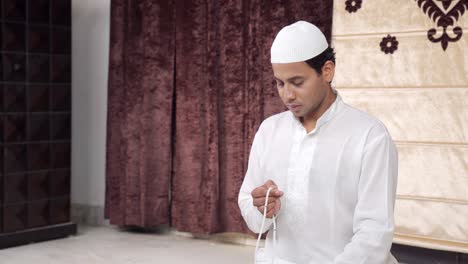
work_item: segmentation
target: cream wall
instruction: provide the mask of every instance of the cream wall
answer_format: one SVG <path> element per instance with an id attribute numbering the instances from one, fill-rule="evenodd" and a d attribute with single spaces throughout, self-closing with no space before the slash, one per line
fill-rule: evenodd
<path id="1" fill-rule="evenodd" d="M 427 37 L 427 31 L 437 25 L 418 7 L 416 1 L 406 0 L 379 0 L 363 1 L 361 9 L 354 13 L 348 13 L 345 9 L 345 0 L 334 0 L 332 44 L 337 52 L 337 66 L 334 84 L 346 102 L 370 113 L 384 122 L 397 144 L 399 155 L 399 179 L 395 212 L 396 227 L 395 242 L 438 249 L 444 249 L 468 252 L 468 34 L 468 12 L 458 20 L 457 25 L 463 28 L 463 36 L 457 43 L 449 43 L 447 50 L 443 50 L 440 43 L 431 43 Z M 381 52 L 379 42 L 388 34 L 395 36 L 399 43 L 398 48 L 392 55 Z"/>
<path id="2" fill-rule="evenodd" d="M 90 224 L 101 224 L 104 220 L 105 174 L 106 119 L 107 111 L 107 87 L 109 44 L 110 12 L 110 0 L 72 0 L 72 142 L 72 180 L 71 184 L 72 206 L 72 216 L 74 221 L 79 223 L 84 222 Z"/>

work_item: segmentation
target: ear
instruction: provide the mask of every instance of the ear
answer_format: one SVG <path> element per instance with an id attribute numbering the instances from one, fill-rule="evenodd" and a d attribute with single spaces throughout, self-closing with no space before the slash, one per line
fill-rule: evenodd
<path id="1" fill-rule="evenodd" d="M 328 83 L 332 82 L 334 76 L 335 68 L 335 64 L 331 61 L 329 60 L 325 62 L 325 63 L 322 67 L 322 74 L 324 81 L 326 81 Z"/>

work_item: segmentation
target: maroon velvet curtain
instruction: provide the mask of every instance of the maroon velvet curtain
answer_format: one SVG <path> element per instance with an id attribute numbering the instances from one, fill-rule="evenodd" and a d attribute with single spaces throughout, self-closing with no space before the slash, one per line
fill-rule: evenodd
<path id="1" fill-rule="evenodd" d="M 136 0 L 112 0 L 111 5 L 111 28 L 108 103 L 106 177 L 106 217 L 110 219 L 110 223 L 121 226 L 132 225 L 146 227 L 169 223 L 171 162 L 172 156 L 171 145 L 174 80 L 174 35 L 175 31 L 173 5 L 170 1 Z"/>
<path id="2" fill-rule="evenodd" d="M 133 18 L 122 10 L 131 10 L 131 1 L 113 0 L 113 5 L 109 96 L 108 155 L 106 210 L 112 222 L 119 225 L 133 224 L 147 227 L 167 222 L 178 230 L 196 233 L 243 232 L 247 231 L 237 205 L 237 195 L 245 173 L 251 143 L 256 130 L 263 119 L 284 109 L 274 86 L 269 56 L 271 42 L 280 28 L 299 19 L 316 23 L 330 39 L 333 1 L 325 0 L 280 1 L 238 0 L 177 0 L 163 12 L 163 7 L 155 2 L 151 7 L 157 6 L 153 14 L 146 14 L 147 10 L 139 6 L 140 25 L 138 35 L 121 29 L 133 27 L 128 20 Z M 130 40 L 139 43 L 140 49 L 152 51 L 154 56 L 147 56 L 146 52 L 137 52 L 135 47 L 121 45 Z M 157 78 L 158 82 L 144 82 L 145 78 Z M 136 102 L 135 96 L 146 98 L 143 102 Z M 143 22 L 145 17 L 160 21 Z M 144 112 L 144 118 L 135 118 Z M 121 53 L 129 48 L 127 55 Z M 145 103 L 150 110 L 145 112 Z"/>

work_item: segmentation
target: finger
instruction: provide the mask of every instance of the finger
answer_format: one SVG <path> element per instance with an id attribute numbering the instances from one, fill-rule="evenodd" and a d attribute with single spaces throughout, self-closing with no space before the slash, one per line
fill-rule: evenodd
<path id="1" fill-rule="evenodd" d="M 265 186 L 261 186 L 256 188 L 251 192 L 252 197 L 255 198 L 265 197 L 267 192 L 267 188 Z"/>
<path id="2" fill-rule="evenodd" d="M 282 191 L 278 189 L 275 189 L 271 191 L 270 194 L 272 197 L 280 197 L 284 194 L 283 193 Z"/>
<path id="3" fill-rule="evenodd" d="M 272 210 L 267 213 L 266 216 L 268 218 L 272 218 L 272 217 L 277 215 L 277 214 L 274 210 L 273 208 Z"/>
<path id="4" fill-rule="evenodd" d="M 253 205 L 256 206 L 261 206 L 265 205 L 265 203 L 266 197 L 261 197 L 263 198 L 259 198 L 253 199 Z M 269 197 L 268 200 L 268 204 L 270 204 L 275 202 L 280 198 L 274 197 Z"/>
<path id="5" fill-rule="evenodd" d="M 272 180 L 268 180 L 264 185 L 267 190 L 271 187 L 273 189 L 270 191 L 270 195 L 273 196 L 282 196 L 283 194 L 283 192 L 279 190 L 277 184 Z"/>
<path id="6" fill-rule="evenodd" d="M 266 218 L 273 218 L 274 215 L 277 215 L 272 212 L 269 213 L 267 213 Z"/>
<path id="7" fill-rule="evenodd" d="M 268 189 L 270 187 L 277 187 L 276 183 L 272 180 L 268 180 L 264 183 L 263 187 L 264 186 Z"/>
<path id="8" fill-rule="evenodd" d="M 281 205 L 280 200 L 278 200 L 275 204 L 273 208 L 267 212 L 266 217 L 268 218 L 272 218 L 274 216 L 279 214 L 279 212 Z"/>
<path id="9" fill-rule="evenodd" d="M 257 207 L 257 209 L 263 216 L 264 212 L 264 206 L 261 206 Z"/>
<path id="10" fill-rule="evenodd" d="M 267 206 L 267 215 L 273 213 L 274 213 L 274 204 L 273 206 L 269 208 Z M 261 207 L 257 207 L 258 211 L 263 215 L 265 213 L 264 210 L 265 207 L 263 206 L 259 206 Z"/>
<path id="11" fill-rule="evenodd" d="M 281 208 L 281 200 L 278 200 L 275 204 L 274 208 L 273 210 L 275 215 L 277 215 L 279 212 Z"/>
<path id="12" fill-rule="evenodd" d="M 253 199 L 265 199 L 267 192 L 263 187 L 258 187 L 251 192 Z M 283 194 L 283 192 L 276 189 L 272 190 L 271 190 L 269 194 L 269 201 L 270 199 L 271 198 L 277 198 L 282 196 Z"/>
<path id="13" fill-rule="evenodd" d="M 267 205 L 267 213 L 272 212 L 270 211 L 274 210 L 275 206 L 275 203 L 274 203 Z M 260 210 L 261 208 L 262 212 L 265 212 L 263 211 L 265 207 L 263 206 L 261 206 Z"/>

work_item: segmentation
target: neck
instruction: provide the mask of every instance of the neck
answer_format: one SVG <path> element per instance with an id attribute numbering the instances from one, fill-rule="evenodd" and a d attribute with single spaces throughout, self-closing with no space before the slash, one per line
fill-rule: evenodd
<path id="1" fill-rule="evenodd" d="M 318 120 L 328 109 L 335 101 L 337 97 L 337 94 L 330 88 L 327 94 L 314 111 L 308 115 L 305 116 L 300 118 L 300 120 L 307 132 L 308 133 L 314 129 Z"/>

